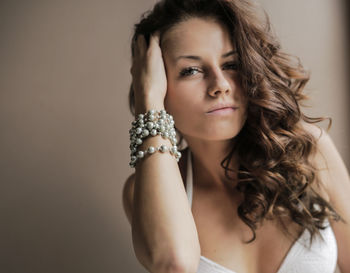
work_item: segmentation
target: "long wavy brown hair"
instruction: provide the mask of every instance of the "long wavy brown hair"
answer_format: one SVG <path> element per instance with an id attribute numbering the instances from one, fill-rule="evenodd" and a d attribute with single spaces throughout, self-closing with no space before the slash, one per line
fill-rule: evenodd
<path id="1" fill-rule="evenodd" d="M 148 44 L 150 35 L 156 31 L 160 31 L 160 37 L 173 26 L 190 18 L 212 18 L 226 25 L 239 56 L 239 78 L 248 98 L 247 119 L 242 129 L 234 139 L 232 149 L 220 164 L 225 170 L 225 175 L 230 179 L 228 172 L 234 172 L 228 167 L 235 152 L 239 163 L 236 188 L 244 197 L 242 202 L 238 207 L 238 216 L 252 229 L 253 237 L 247 243 L 255 241 L 257 225 L 264 219 L 277 219 L 281 223 L 286 234 L 293 237 L 281 219 L 286 216 L 302 227 L 310 232 L 310 247 L 316 234 L 320 235 L 319 229 L 325 229 L 324 222 L 329 217 L 337 221 L 345 221 L 326 200 L 311 187 L 314 182 L 321 187 L 317 168 L 311 163 L 310 158 L 317 150 L 317 139 L 300 125 L 301 120 L 311 124 L 329 119 L 328 132 L 333 119 L 325 117 L 312 118 L 302 113 L 300 107 L 302 101 L 310 98 L 302 92 L 309 79 L 309 74 L 303 67 L 299 59 L 281 51 L 280 43 L 272 32 L 268 15 L 264 12 L 265 17 L 260 16 L 256 4 L 246 0 L 162 0 L 157 3 L 152 10 L 142 14 L 140 22 L 134 25 L 133 41 L 139 33 L 144 35 Z M 134 115 L 134 93 L 131 85 L 129 95 L 130 112 Z M 133 46 L 132 42 L 131 51 L 133 57 Z"/>

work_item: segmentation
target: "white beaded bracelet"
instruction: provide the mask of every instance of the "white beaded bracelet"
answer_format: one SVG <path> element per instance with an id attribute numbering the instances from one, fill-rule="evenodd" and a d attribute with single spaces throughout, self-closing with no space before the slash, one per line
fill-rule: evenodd
<path id="1" fill-rule="evenodd" d="M 164 153 L 168 152 L 172 155 L 175 156 L 176 161 L 178 162 L 181 156 L 181 153 L 177 150 L 177 146 L 175 146 L 169 147 L 165 145 L 162 145 L 158 147 L 149 146 L 146 150 L 137 152 L 136 155 L 131 156 L 131 162 L 128 164 L 132 167 L 135 167 L 138 160 L 145 157 L 148 154 L 153 154 L 158 151 L 162 153 Z"/>
<path id="2" fill-rule="evenodd" d="M 138 115 L 135 121 L 132 122 L 132 127 L 129 131 L 131 144 L 130 145 L 131 155 L 131 160 L 129 164 L 131 167 L 135 167 L 137 159 L 142 158 L 146 153 L 151 154 L 158 150 L 165 153 L 167 148 L 176 158 L 177 160 L 181 157 L 181 153 L 177 151 L 177 145 L 176 132 L 174 126 L 174 122 L 173 117 L 169 114 L 163 109 L 159 111 L 152 109 L 147 112 L 148 113 Z M 138 151 L 137 148 L 139 146 L 143 143 L 142 139 L 157 135 L 161 135 L 165 139 L 169 139 L 173 145 L 170 149 L 167 146 L 163 145 L 158 148 L 150 147 L 145 151 Z"/>

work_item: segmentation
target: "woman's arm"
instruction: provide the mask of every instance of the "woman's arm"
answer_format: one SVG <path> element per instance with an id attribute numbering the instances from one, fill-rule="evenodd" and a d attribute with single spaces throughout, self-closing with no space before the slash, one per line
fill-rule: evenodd
<path id="1" fill-rule="evenodd" d="M 123 194 L 124 208 L 132 227 L 132 236 L 135 253 L 140 263 L 148 270 L 153 273 L 166 272 L 188 272 L 195 273 L 198 265 L 200 253 L 200 249 L 197 231 L 191 211 L 177 162 L 169 153 L 156 153 L 136 163 L 136 172 L 130 176 L 125 184 Z M 168 142 L 160 137 L 154 137 L 145 141 L 145 146 L 158 146 Z"/>
<path id="2" fill-rule="evenodd" d="M 124 207 L 132 228 L 132 239 L 136 256 L 141 264 L 152 273 L 196 273 L 200 257 L 200 249 L 197 231 L 182 179 L 177 161 L 170 153 L 155 152 L 154 154 L 146 156 L 136 162 L 135 174 L 130 177 L 125 184 L 123 192 Z M 138 38 L 132 70 L 133 86 L 135 90 L 135 115 L 146 112 L 151 109 L 159 110 L 164 109 L 164 98 L 166 90 L 166 79 L 161 52 L 159 45 L 159 36 L 152 36 L 149 48 L 146 48 L 146 43 L 143 37 Z M 137 150 L 145 151 L 149 146 L 158 147 L 163 144 L 169 147 L 173 144 L 168 139 L 164 139 L 159 135 L 146 138 Z"/>
<path id="3" fill-rule="evenodd" d="M 340 222 L 331 221 L 331 225 L 333 229 L 336 238 L 338 249 L 338 266 L 342 273 L 350 273 L 350 261 L 349 257 L 350 249 L 350 180 L 348 171 L 330 136 L 322 129 L 322 135 L 318 141 L 318 147 L 319 151 L 315 157 L 316 163 L 318 168 L 322 169 L 319 173 L 322 182 L 328 194 L 331 204 L 338 213 L 343 217 L 347 224 Z M 314 129 L 310 129 L 314 132 L 318 131 L 318 137 L 320 134 L 320 130 L 313 125 Z"/>

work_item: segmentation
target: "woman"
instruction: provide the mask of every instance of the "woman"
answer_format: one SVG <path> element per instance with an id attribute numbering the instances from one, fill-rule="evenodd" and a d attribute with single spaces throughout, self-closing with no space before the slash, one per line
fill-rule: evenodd
<path id="1" fill-rule="evenodd" d="M 131 109 L 135 117 L 130 133 L 131 165 L 136 171 L 126 181 L 123 192 L 124 209 L 131 225 L 135 254 L 142 265 L 150 272 L 224 272 L 231 273 L 334 272 L 337 261 L 342 272 L 350 272 L 350 265 L 347 254 L 350 249 L 350 209 L 346 202 L 350 191 L 349 175 L 341 158 L 328 134 L 313 124 L 326 118 L 309 118 L 299 110 L 300 101 L 307 98 L 302 92 L 309 78 L 302 66 L 280 50 L 280 46 L 269 30 L 269 22 L 264 23 L 257 17 L 253 5 L 245 0 L 164 0 L 157 3 L 152 11 L 145 15 L 135 27 L 132 48 L 133 61 L 131 71 L 133 79 L 129 96 Z M 180 142 L 179 149 L 175 138 L 175 130 Z"/>

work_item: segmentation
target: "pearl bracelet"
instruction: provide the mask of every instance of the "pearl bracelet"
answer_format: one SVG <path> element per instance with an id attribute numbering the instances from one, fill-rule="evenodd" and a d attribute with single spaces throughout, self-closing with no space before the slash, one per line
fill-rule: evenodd
<path id="1" fill-rule="evenodd" d="M 177 146 L 175 146 L 169 147 L 165 145 L 162 145 L 157 148 L 158 147 L 149 146 L 146 150 L 137 152 L 136 155 L 131 156 L 131 160 L 129 164 L 130 166 L 134 168 L 136 166 L 136 162 L 140 159 L 145 157 L 148 154 L 153 154 L 158 151 L 162 153 L 170 152 L 171 155 L 175 156 L 177 162 L 178 162 L 181 156 L 181 153 L 177 150 Z"/>
<path id="2" fill-rule="evenodd" d="M 158 148 L 165 149 L 169 149 L 168 147 L 163 145 L 159 148 L 149 147 L 150 150 L 142 151 L 138 151 L 137 147 L 143 143 L 143 139 L 152 136 L 161 135 L 165 139 L 169 139 L 173 145 L 170 151 L 174 151 L 172 154 L 176 157 L 177 161 L 181 156 L 181 153 L 177 151 L 177 145 L 176 132 L 174 126 L 174 122 L 173 117 L 169 114 L 163 109 L 159 111 L 152 109 L 147 112 L 148 113 L 138 115 L 135 121 L 132 122 L 132 127 L 129 131 L 131 144 L 130 145 L 131 155 L 130 153 L 131 159 L 130 166 L 135 165 L 137 159 L 142 158 L 145 152 L 150 154 L 155 152 Z M 152 148 L 155 149 L 152 153 Z M 162 146 L 167 148 L 161 148 Z"/>

